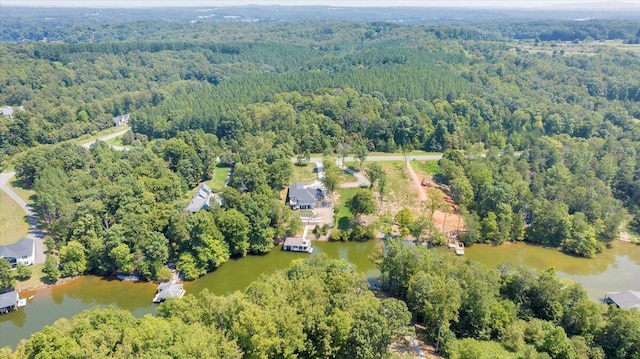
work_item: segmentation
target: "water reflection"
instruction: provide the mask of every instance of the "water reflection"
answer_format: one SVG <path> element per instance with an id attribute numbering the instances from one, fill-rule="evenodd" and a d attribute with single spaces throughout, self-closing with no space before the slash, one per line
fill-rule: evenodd
<path id="1" fill-rule="evenodd" d="M 501 245 L 503 246 L 479 245 L 470 246 L 466 250 L 466 256 L 472 260 L 480 262 L 492 268 L 497 268 L 499 264 L 505 262 L 514 265 L 520 265 L 541 270 L 551 267 L 555 268 L 559 277 L 569 279 L 582 284 L 592 299 L 600 299 L 605 291 L 640 290 L 640 246 L 621 242 L 614 242 L 610 248 L 590 259 L 571 256 L 562 253 L 556 250 L 522 243 Z"/>
<path id="2" fill-rule="evenodd" d="M 68 318 L 86 309 L 96 306 L 114 305 L 131 311 L 136 317 L 155 312 L 155 306 L 150 302 L 157 286 L 152 283 L 138 283 L 107 280 L 92 276 L 86 276 L 56 287 L 46 288 L 33 292 L 21 292 L 21 298 L 35 295 L 26 307 L 0 317 L 0 346 L 15 346 L 20 340 L 61 318 Z M 560 277 L 570 279 L 582 284 L 593 299 L 601 298 L 604 291 L 640 290 L 640 246 L 618 243 L 593 259 L 587 259 L 568 256 L 555 250 L 519 243 L 501 246 L 477 245 L 466 248 L 467 259 L 480 262 L 494 269 L 503 262 L 532 267 L 540 270 L 554 266 Z M 195 294 L 206 288 L 217 295 L 225 295 L 237 290 L 242 290 L 262 274 L 268 274 L 287 267 L 295 258 L 307 258 L 310 254 L 287 252 L 276 249 L 270 253 L 262 256 L 250 256 L 225 263 L 222 267 L 198 280 L 184 284 L 188 293 Z M 333 258 L 343 258 L 350 262 L 372 282 L 379 276 L 379 271 L 368 258 L 378 244 L 374 241 L 339 243 L 315 242 L 313 256 L 324 253 Z"/>

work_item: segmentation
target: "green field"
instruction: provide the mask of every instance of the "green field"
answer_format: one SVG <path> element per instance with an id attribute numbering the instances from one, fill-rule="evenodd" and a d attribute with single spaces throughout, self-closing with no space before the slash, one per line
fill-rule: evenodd
<path id="1" fill-rule="evenodd" d="M 317 179 L 316 164 L 314 163 L 305 163 L 301 164 L 294 164 L 293 171 L 292 182 L 311 183 Z"/>
<path id="2" fill-rule="evenodd" d="M 4 191 L 0 191 L 0 206 L 2 209 L 0 212 L 0 246 L 17 242 L 19 239 L 27 235 L 28 231 L 28 224 L 25 218 L 25 214 L 21 207 L 7 195 Z"/>
<path id="3" fill-rule="evenodd" d="M 338 228 L 343 229 L 347 229 L 353 217 L 353 215 L 350 210 L 347 208 L 346 204 L 361 188 L 345 188 L 343 189 L 337 189 L 337 193 L 339 194 L 339 204 L 335 205 L 336 214 L 335 218 Z"/>
<path id="4" fill-rule="evenodd" d="M 86 134 L 77 138 L 69 140 L 63 142 L 67 142 L 74 143 L 80 145 L 96 140 L 107 135 L 127 129 L 131 128 L 128 126 L 119 126 L 117 127 L 110 127 L 104 130 L 100 131 L 90 134 Z"/>
<path id="5" fill-rule="evenodd" d="M 415 172 L 419 175 L 436 175 L 441 174 L 441 170 L 438 161 L 433 160 L 431 161 L 417 161 L 411 162 L 412 167 L 413 167 Z"/>
<path id="6" fill-rule="evenodd" d="M 17 179 L 16 181 L 14 176 L 14 180 L 13 180 L 9 183 L 9 187 L 11 187 L 14 192 L 27 203 L 31 203 L 34 201 L 34 197 L 36 193 L 33 189 L 25 189 Z"/>
<path id="7" fill-rule="evenodd" d="M 217 192 L 221 190 L 225 187 L 225 183 L 226 179 L 229 169 L 229 167 L 223 166 L 219 164 L 214 168 L 213 178 L 205 182 L 212 190 L 212 191 Z"/>

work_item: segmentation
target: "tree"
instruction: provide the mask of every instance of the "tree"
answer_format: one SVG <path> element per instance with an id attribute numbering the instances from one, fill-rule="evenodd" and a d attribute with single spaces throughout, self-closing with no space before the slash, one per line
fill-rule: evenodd
<path id="1" fill-rule="evenodd" d="M 334 171 L 328 171 L 330 172 L 325 171 L 324 176 L 321 181 L 323 184 L 325 188 L 329 193 L 333 193 L 338 187 L 339 182 L 340 178 L 338 173 Z"/>
<path id="2" fill-rule="evenodd" d="M 15 284 L 15 280 L 12 273 L 10 264 L 5 258 L 0 258 L 0 289 L 13 288 Z"/>
<path id="3" fill-rule="evenodd" d="M 373 196 L 369 190 L 359 190 L 346 204 L 349 209 L 354 215 L 357 220 L 360 215 L 369 214 L 373 214 L 376 209 L 376 205 L 375 200 Z"/>
<path id="4" fill-rule="evenodd" d="M 47 277 L 48 280 L 53 282 L 57 281 L 58 277 L 60 276 L 60 272 L 58 268 L 58 265 L 57 260 L 55 256 L 51 254 L 47 254 L 46 257 L 44 265 L 43 272 Z"/>
<path id="5" fill-rule="evenodd" d="M 82 244 L 76 241 L 70 241 L 67 245 L 61 248 L 60 253 L 60 272 L 63 277 L 77 276 L 84 273 L 87 268 L 87 260 L 85 254 L 85 250 Z"/>
<path id="6" fill-rule="evenodd" d="M 412 211 L 407 208 L 402 209 L 396 213 L 395 218 L 396 223 L 402 228 L 408 228 L 414 220 Z"/>
<path id="7" fill-rule="evenodd" d="M 235 209 L 230 209 L 219 214 L 216 218 L 216 223 L 220 231 L 229 245 L 231 255 L 238 256 L 244 256 L 247 254 L 249 247 L 249 235 L 250 225 L 245 215 Z"/>
<path id="8" fill-rule="evenodd" d="M 366 160 L 369 152 L 367 147 L 366 144 L 360 144 L 354 147 L 354 157 L 359 163 L 359 167 L 361 171 L 363 163 Z"/>
<path id="9" fill-rule="evenodd" d="M 132 273 L 134 270 L 134 256 L 131 252 L 129 246 L 123 243 L 113 248 L 110 252 L 110 256 L 114 263 L 116 269 L 122 273 Z"/>
<path id="10" fill-rule="evenodd" d="M 16 270 L 15 277 L 21 280 L 25 280 L 30 278 L 32 274 L 31 268 L 21 263 L 18 263 Z"/>
<path id="11" fill-rule="evenodd" d="M 375 162 L 367 166 L 366 170 L 366 174 L 369 179 L 371 186 L 372 187 L 381 182 L 379 181 L 384 181 L 386 177 L 386 173 L 378 163 Z"/>

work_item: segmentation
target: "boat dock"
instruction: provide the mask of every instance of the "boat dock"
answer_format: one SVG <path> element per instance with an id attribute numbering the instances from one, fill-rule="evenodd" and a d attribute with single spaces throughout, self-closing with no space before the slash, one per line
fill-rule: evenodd
<path id="1" fill-rule="evenodd" d="M 18 292 L 14 290 L 0 294 L 0 314 L 6 314 L 20 307 L 26 306 L 27 302 L 27 298 L 19 298 Z"/>
<path id="2" fill-rule="evenodd" d="M 283 244 L 283 250 L 290 251 L 299 252 L 303 252 L 312 253 L 313 249 L 311 245 L 311 240 L 306 238 L 309 228 L 309 224 L 307 224 L 304 229 L 302 237 L 290 237 L 286 238 Z"/>
<path id="3" fill-rule="evenodd" d="M 159 284 L 156 294 L 153 299 L 153 303 L 159 303 L 164 302 L 167 298 L 182 298 L 186 292 L 183 288 L 183 284 L 179 283 L 165 282 Z"/>
<path id="4" fill-rule="evenodd" d="M 447 247 L 454 250 L 456 255 L 461 255 L 461 256 L 465 254 L 464 243 L 460 241 L 456 240 L 448 242 L 447 245 Z"/>

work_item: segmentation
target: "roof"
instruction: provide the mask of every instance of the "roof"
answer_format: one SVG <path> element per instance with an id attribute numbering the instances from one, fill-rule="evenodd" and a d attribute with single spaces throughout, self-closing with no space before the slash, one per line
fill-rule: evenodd
<path id="1" fill-rule="evenodd" d="M 15 108 L 11 106 L 7 106 L 3 107 L 0 107 L 0 114 L 8 117 L 13 118 L 13 115 L 16 109 L 22 111 L 24 111 L 24 107 L 20 106 L 16 108 Z"/>
<path id="2" fill-rule="evenodd" d="M 291 199 L 295 198 L 299 201 L 308 202 L 314 202 L 317 198 L 316 189 L 310 188 L 305 188 L 303 184 L 299 182 L 295 182 L 290 185 L 289 190 L 289 198 Z"/>
<path id="3" fill-rule="evenodd" d="M 159 293 L 156 295 L 157 300 L 163 300 L 167 298 L 171 298 L 180 297 L 184 294 L 183 284 L 161 283 L 158 288 Z"/>
<path id="4" fill-rule="evenodd" d="M 188 211 L 193 213 L 201 209 L 206 206 L 210 204 L 211 191 L 210 187 L 203 183 L 199 187 L 198 191 L 192 198 L 186 209 Z"/>
<path id="5" fill-rule="evenodd" d="M 20 258 L 24 256 L 30 256 L 34 254 L 34 240 L 25 237 L 21 239 L 17 242 L 9 245 L 0 246 L 0 258 Z"/>
<path id="6" fill-rule="evenodd" d="M 609 298 L 619 307 L 623 309 L 632 308 L 640 308 L 640 292 L 629 290 L 621 292 L 608 292 L 604 294 Z"/>
<path id="7" fill-rule="evenodd" d="M 310 240 L 299 237 L 289 237 L 287 238 L 286 238 L 283 245 L 286 246 L 296 246 L 301 247 L 310 245 Z"/>
<path id="8" fill-rule="evenodd" d="M 123 120 L 125 120 L 125 121 L 129 119 L 130 115 L 129 113 L 118 116 L 112 118 L 114 122 L 119 122 Z"/>
<path id="9" fill-rule="evenodd" d="M 17 305 L 17 302 L 19 298 L 17 290 L 4 293 L 0 294 L 0 308 L 5 308 Z"/>

